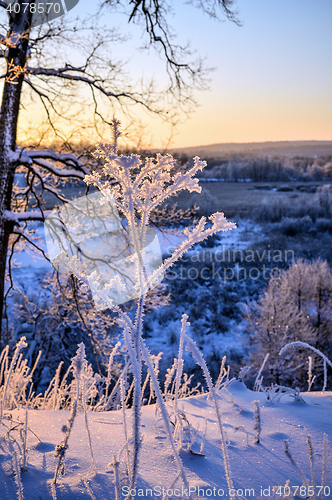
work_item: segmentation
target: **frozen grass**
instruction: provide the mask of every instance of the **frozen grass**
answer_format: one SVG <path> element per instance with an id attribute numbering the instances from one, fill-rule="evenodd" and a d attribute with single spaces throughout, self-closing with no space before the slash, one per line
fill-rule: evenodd
<path id="1" fill-rule="evenodd" d="M 332 427 L 329 422 L 332 406 L 332 393 L 303 393 L 296 399 L 290 391 L 279 391 L 277 398 L 271 398 L 268 391 L 252 392 L 240 381 L 228 379 L 226 365 L 223 359 L 220 378 L 213 384 L 202 355 L 185 331 L 188 318 L 183 317 L 179 358 L 175 362 L 175 368 L 169 370 L 161 401 L 141 407 L 140 453 L 136 473 L 136 493 L 147 498 L 146 489 L 168 488 L 174 492 L 191 489 L 191 498 L 199 498 L 198 487 L 209 496 L 209 490 L 232 492 L 234 497 L 245 498 L 245 489 L 255 492 L 254 498 L 278 498 L 277 489 L 290 498 L 302 498 L 306 489 L 312 498 L 329 498 L 332 488 L 331 453 Z M 118 381 L 114 380 L 112 385 L 105 376 L 103 391 L 97 391 L 95 383 L 101 379 L 93 373 L 85 358 L 83 345 L 78 346 L 77 355 L 73 358 L 70 373 L 64 374 L 65 380 L 57 373 L 49 389 L 42 395 L 34 396 L 32 382 L 12 383 L 22 376 L 21 363 L 18 354 L 25 342 L 23 338 L 10 363 L 6 349 L 1 357 L 1 452 L 0 482 L 3 486 L 0 500 L 15 499 L 34 500 L 37 487 L 39 497 L 75 500 L 79 498 L 114 499 L 136 496 L 129 494 L 132 476 L 133 441 L 128 427 L 133 425 L 133 409 L 125 403 L 129 390 L 131 365 L 125 364 Z M 208 393 L 180 398 L 188 389 L 181 355 L 185 347 L 190 350 L 201 367 L 207 380 Z M 104 398 L 111 385 L 119 388 L 119 404 L 113 405 L 114 411 L 103 410 L 110 402 Z M 155 383 L 159 386 L 155 359 Z M 61 430 L 65 433 L 59 449 Z M 175 463 L 180 459 L 182 472 Z M 264 491 L 271 487 L 269 496 Z M 146 402 L 152 399 L 146 394 Z M 150 384 L 145 384 L 147 392 Z"/>

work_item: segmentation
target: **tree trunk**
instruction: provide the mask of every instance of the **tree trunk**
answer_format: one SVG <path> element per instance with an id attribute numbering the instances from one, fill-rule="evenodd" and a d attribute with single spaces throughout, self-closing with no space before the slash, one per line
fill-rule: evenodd
<path id="1" fill-rule="evenodd" d="M 11 209 L 11 199 L 15 169 L 18 163 L 15 157 L 17 134 L 17 128 L 24 72 L 28 56 L 29 33 L 29 29 L 31 25 L 31 15 L 28 8 L 25 14 L 24 9 L 21 5 L 21 11 L 11 19 L 7 39 L 10 40 L 6 55 L 7 63 L 7 72 L 4 85 L 0 115 L 0 342 L 4 302 L 6 264 L 9 238 L 13 228 L 13 222 L 4 218 L 4 212 Z M 23 0 L 19 0 L 19 4 L 23 3 Z"/>

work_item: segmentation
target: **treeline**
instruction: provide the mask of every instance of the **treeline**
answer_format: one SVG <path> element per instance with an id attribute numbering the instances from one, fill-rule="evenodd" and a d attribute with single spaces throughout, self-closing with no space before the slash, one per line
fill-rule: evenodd
<path id="1" fill-rule="evenodd" d="M 332 154 L 322 155 L 271 155 L 265 156 L 261 153 L 232 153 L 219 156 L 199 156 L 207 161 L 207 166 L 197 177 L 204 179 L 216 179 L 220 181 L 237 182 L 275 182 L 279 181 L 286 182 L 299 181 L 303 182 L 320 181 L 326 179 L 332 179 Z M 79 156 L 81 161 L 89 166 L 90 171 L 102 169 L 102 162 L 92 154 L 96 148 L 96 144 L 85 141 L 78 143 L 68 143 L 64 146 L 57 141 L 44 146 L 52 151 L 73 153 Z M 182 170 L 185 165 L 188 169 L 192 166 L 195 153 L 191 156 L 184 152 L 175 152 L 171 153 L 178 162 L 174 167 L 174 172 Z M 128 155 L 137 154 L 144 158 L 148 156 L 152 157 L 156 156 L 155 150 L 147 148 L 139 148 L 119 147 L 119 154 Z M 34 148 L 39 145 L 31 143 L 29 147 Z"/>
<path id="2" fill-rule="evenodd" d="M 314 157 L 310 156 L 306 157 L 302 156 L 288 157 L 251 157 L 243 155 L 232 156 L 220 158 L 206 158 L 208 166 L 198 177 L 209 179 L 216 179 L 224 181 L 236 181 L 270 182 L 281 181 L 285 182 L 298 181 L 306 182 L 323 180 L 332 178 L 332 155 Z M 186 155 L 182 154 L 178 159 L 180 163 L 192 162 Z"/>

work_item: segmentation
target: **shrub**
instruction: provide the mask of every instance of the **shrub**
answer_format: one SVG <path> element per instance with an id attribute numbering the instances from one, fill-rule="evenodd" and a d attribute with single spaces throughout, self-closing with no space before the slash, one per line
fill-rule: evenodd
<path id="1" fill-rule="evenodd" d="M 316 210 L 317 217 L 332 217 L 332 194 L 331 185 L 328 184 L 321 186 L 317 189 L 313 204 Z"/>
<path id="2" fill-rule="evenodd" d="M 288 343 L 298 341 L 307 343 L 323 352 L 329 357 L 332 350 L 331 340 L 332 322 L 331 312 L 332 308 L 332 272 L 326 261 L 318 260 L 311 263 L 300 259 L 293 264 L 278 277 L 272 278 L 258 301 L 252 303 L 246 314 L 252 349 L 250 353 L 248 363 L 258 371 L 268 353 L 269 355 L 263 372 L 265 382 L 275 383 L 285 385 L 294 385 L 306 389 L 307 367 L 300 349 L 294 351 L 288 356 L 284 358 L 279 357 L 278 352 Z M 321 360 L 316 356 L 313 363 L 319 370 L 322 366 Z M 316 383 L 320 385 L 323 371 L 316 376 Z"/>
<path id="3" fill-rule="evenodd" d="M 14 345 L 23 334 L 29 342 L 29 349 L 26 356 L 29 363 L 34 364 L 40 350 L 42 355 L 35 372 L 35 385 L 39 391 L 44 391 L 48 385 L 57 366 L 62 360 L 64 372 L 68 369 L 75 352 L 77 343 L 85 342 L 88 360 L 98 372 L 106 366 L 109 353 L 115 342 L 116 327 L 114 319 L 110 314 L 104 314 L 96 310 L 90 290 L 79 288 L 75 276 L 67 276 L 57 279 L 56 273 L 52 273 L 39 280 L 34 292 L 24 293 L 25 289 L 12 293 L 14 305 L 10 314 L 10 329 L 11 345 Z"/>
<path id="4" fill-rule="evenodd" d="M 280 228 L 281 232 L 287 236 L 295 236 L 300 233 L 306 233 L 314 229 L 313 223 L 311 218 L 307 214 L 307 216 L 297 219 L 293 217 L 291 218 L 286 217 L 280 224 Z"/>

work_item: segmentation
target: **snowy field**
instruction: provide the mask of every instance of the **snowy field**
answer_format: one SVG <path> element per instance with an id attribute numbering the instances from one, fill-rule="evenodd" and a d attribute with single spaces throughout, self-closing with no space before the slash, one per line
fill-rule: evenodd
<path id="1" fill-rule="evenodd" d="M 242 382 L 234 381 L 218 393 L 218 403 L 228 444 L 229 465 L 234 488 L 230 493 L 227 486 L 221 442 L 213 404 L 205 394 L 179 400 L 178 407 L 183 411 L 184 427 L 183 449 L 180 453 L 190 490 L 179 479 L 174 483 L 178 474 L 176 463 L 161 420 L 154 405 L 142 407 L 141 445 L 138 482 L 135 490 L 129 492 L 131 498 L 201 498 L 253 498 L 257 499 L 308 498 L 324 499 L 332 497 L 332 427 L 331 423 L 332 405 L 332 392 L 300 394 L 303 401 L 296 401 L 291 395 L 276 396 L 273 401 L 268 401 L 265 393 L 249 391 Z M 114 457 L 120 462 L 118 498 L 125 498 L 128 493 L 128 479 L 126 475 L 126 462 L 125 431 L 122 411 L 102 412 L 88 412 L 88 421 L 96 470 L 91 467 L 91 455 L 82 411 L 76 418 L 69 440 L 63 476 L 59 477 L 52 494 L 52 484 L 57 460 L 54 456 L 55 446 L 61 442 L 63 435 L 61 431 L 69 415 L 69 411 L 28 410 L 28 423 L 27 456 L 27 470 L 21 474 L 24 498 L 28 500 L 45 500 L 51 498 L 74 500 L 81 499 L 112 500 L 117 498 L 114 469 Z M 13 458 L 7 443 L 2 437 L 0 457 L 1 462 L 0 477 L 1 490 L 0 495 L 1 500 L 11 500 L 17 498 Z M 258 432 L 254 417 L 254 400 L 259 401 L 261 420 L 260 443 L 254 442 Z M 25 421 L 25 408 L 9 412 L 13 421 Z M 130 430 L 131 410 L 126 410 L 126 420 Z M 312 462 L 308 451 L 307 435 L 312 445 Z M 288 448 L 294 464 L 286 454 L 284 440 L 288 441 Z M 10 425 L 7 410 L 3 418 L 3 424 Z M 20 441 L 17 431 L 12 431 L 10 435 Z M 168 402 L 168 412 L 172 415 L 172 402 Z M 185 449 L 191 446 L 191 452 Z"/>

